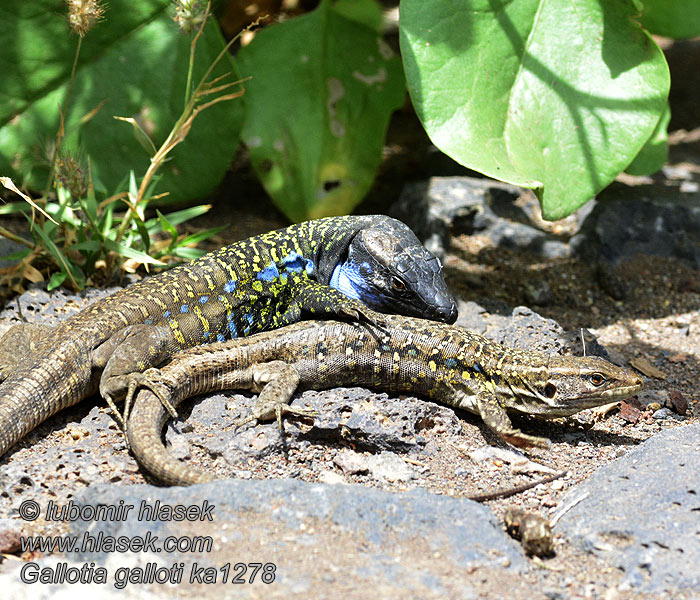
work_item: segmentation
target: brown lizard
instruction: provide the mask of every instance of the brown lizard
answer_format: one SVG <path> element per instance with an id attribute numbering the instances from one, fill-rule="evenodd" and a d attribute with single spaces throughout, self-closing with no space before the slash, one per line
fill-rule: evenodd
<path id="1" fill-rule="evenodd" d="M 363 386 L 394 392 L 413 392 L 480 415 L 486 425 L 506 441 L 516 446 L 548 446 L 548 440 L 523 433 L 513 427 L 507 413 L 529 414 L 544 418 L 562 417 L 635 394 L 643 387 L 641 376 L 596 356 L 579 357 L 550 355 L 505 347 L 459 327 L 406 317 L 383 315 L 381 328 L 369 323 L 352 323 L 328 321 L 305 322 L 231 342 L 192 349 L 176 356 L 170 364 L 141 374 L 139 392 L 126 430 L 130 446 L 139 463 L 161 480 L 176 484 L 189 484 L 214 480 L 214 475 L 193 469 L 171 457 L 161 442 L 161 431 L 168 416 L 164 404 L 178 405 L 183 399 L 202 393 L 226 389 L 250 389 L 260 392 L 254 413 L 249 420 L 277 418 L 279 422 L 283 413 L 313 416 L 309 411 L 287 406 L 296 389 L 321 389 L 339 386 Z"/>

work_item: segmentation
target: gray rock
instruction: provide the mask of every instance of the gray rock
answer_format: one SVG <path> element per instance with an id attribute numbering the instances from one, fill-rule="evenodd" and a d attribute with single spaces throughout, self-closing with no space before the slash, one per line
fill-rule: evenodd
<path id="1" fill-rule="evenodd" d="M 505 320 L 505 324 L 500 328 L 489 330 L 487 335 L 499 343 L 517 348 L 528 349 L 536 348 L 540 351 L 547 353 L 555 353 L 565 355 L 590 355 L 601 356 L 609 360 L 611 359 L 605 350 L 597 341 L 594 335 L 585 329 L 574 332 L 567 332 L 555 321 L 542 317 L 527 307 L 522 306 L 514 308 L 511 319 Z M 585 353 L 583 345 L 581 335 L 585 341 Z"/>
<path id="2" fill-rule="evenodd" d="M 368 462 L 370 474 L 376 479 L 392 482 L 406 482 L 410 480 L 415 476 L 412 467 L 395 454 L 390 452 L 383 452 L 377 455 L 372 455 L 368 457 Z"/>
<path id="3" fill-rule="evenodd" d="M 700 589 L 700 509 L 700 423 L 667 430 L 646 441 L 623 457 L 598 469 L 591 477 L 568 494 L 561 502 L 562 508 L 573 504 L 557 524 L 556 530 L 581 549 L 594 553 L 624 572 L 625 584 L 639 591 L 658 596 L 680 590 L 696 590 Z"/>
<path id="4" fill-rule="evenodd" d="M 486 178 L 456 177 L 434 177 L 427 181 L 406 185 L 399 199 L 390 209 L 390 214 L 408 224 L 429 249 L 443 257 L 452 235 L 480 233 L 489 237 L 496 246 L 517 249 L 526 249 L 547 257 L 564 257 L 569 255 L 568 245 L 557 237 L 538 228 L 534 223 L 533 217 L 535 200 L 520 206 L 515 203 L 523 192 L 521 188 Z"/>
<path id="5" fill-rule="evenodd" d="M 349 449 L 344 449 L 334 457 L 333 462 L 345 473 L 349 475 L 368 472 L 369 468 L 367 457 L 364 455 Z"/>
<path id="6" fill-rule="evenodd" d="M 619 185 L 612 185 L 599 195 L 593 209 L 582 226 L 580 233 L 571 240 L 572 248 L 576 254 L 588 260 L 600 260 L 617 265 L 623 260 L 634 258 L 637 254 L 658 255 L 682 259 L 696 268 L 700 268 L 700 193 L 682 193 L 667 186 L 653 185 L 636 187 L 634 195 L 630 195 L 629 188 Z"/>
<path id="7" fill-rule="evenodd" d="M 126 487 L 96 485 L 79 493 L 74 500 L 78 506 L 115 505 L 134 505 L 126 520 L 86 521 L 79 519 L 70 523 L 68 535 L 125 536 L 130 539 L 158 536 L 159 541 L 169 536 L 210 536 L 214 549 L 203 552 L 164 552 L 157 556 L 119 555 L 125 564 L 159 560 L 166 564 L 185 562 L 185 573 L 189 573 L 193 562 L 218 569 L 229 562 L 274 562 L 276 566 L 274 587 L 275 597 L 288 597 L 313 586 L 315 598 L 337 592 L 339 583 L 343 589 L 368 589 L 379 584 L 383 597 L 443 598 L 446 590 L 454 589 L 455 578 L 459 578 L 462 592 L 469 592 L 469 572 L 484 569 L 492 576 L 508 577 L 524 571 L 528 564 L 516 542 L 510 540 L 488 508 L 468 500 L 432 495 L 420 489 L 397 494 L 351 485 L 310 484 L 291 480 L 247 481 L 226 480 L 200 486 L 164 489 L 146 485 Z M 137 519 L 142 501 L 147 505 L 215 506 L 211 512 L 212 520 L 177 521 Z M 81 550 L 66 556 L 75 561 L 95 561 L 97 565 L 108 565 L 116 556 L 105 552 Z M 180 592 L 188 588 L 187 579 L 177 587 Z M 215 589 L 220 589 L 221 571 Z"/>
<path id="8" fill-rule="evenodd" d="M 45 284 L 32 284 L 27 291 L 7 304 L 0 312 L 0 320 L 9 319 L 11 323 L 19 323 L 24 322 L 48 325 L 55 325 L 62 320 L 80 311 L 86 306 L 99 299 L 109 295 L 122 288 L 116 287 L 103 289 L 89 288 L 77 294 L 73 294 L 62 288 L 58 288 L 49 293 L 45 289 Z"/>

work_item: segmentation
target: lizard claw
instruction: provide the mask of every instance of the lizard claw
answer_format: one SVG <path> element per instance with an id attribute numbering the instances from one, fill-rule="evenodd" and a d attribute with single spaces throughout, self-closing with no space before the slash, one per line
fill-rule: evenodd
<path id="1" fill-rule="evenodd" d="M 145 388 L 151 391 L 160 401 L 172 418 L 177 418 L 178 414 L 170 399 L 171 397 L 171 387 L 163 377 L 159 369 L 155 368 L 151 368 L 142 373 L 133 373 L 129 375 L 127 395 L 125 400 L 124 419 L 126 421 L 135 394 L 139 388 Z"/>
<path id="2" fill-rule="evenodd" d="M 103 396 L 120 427 L 123 431 L 125 428 L 125 420 L 123 416 L 118 409 L 112 397 L 108 394 L 103 394 Z"/>
<path id="3" fill-rule="evenodd" d="M 293 415 L 304 418 L 314 418 L 318 416 L 318 412 L 314 410 L 294 407 L 282 403 L 274 402 L 261 407 L 256 407 L 250 416 L 234 421 L 233 426 L 240 427 L 251 422 L 263 421 L 273 419 L 277 420 L 278 426 L 281 432 L 283 430 L 282 415 Z"/>
<path id="4" fill-rule="evenodd" d="M 172 417 L 177 418 L 177 412 L 170 400 L 171 393 L 168 385 L 160 375 L 160 370 L 153 368 L 142 373 L 136 372 L 110 380 L 111 385 L 117 384 L 119 390 L 127 388 L 123 411 L 119 411 L 111 394 L 105 389 L 102 394 L 122 429 L 124 429 L 130 413 L 134 398 L 140 388 L 147 388 L 155 394 Z"/>

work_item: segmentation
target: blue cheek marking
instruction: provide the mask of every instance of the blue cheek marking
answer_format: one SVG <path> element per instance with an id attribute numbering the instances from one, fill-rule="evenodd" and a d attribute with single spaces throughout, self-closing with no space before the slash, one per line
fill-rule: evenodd
<path id="1" fill-rule="evenodd" d="M 269 282 L 276 280 L 280 275 L 279 271 L 276 264 L 274 262 L 270 262 L 267 267 L 259 272 L 256 276 L 258 280 Z"/>
<path id="2" fill-rule="evenodd" d="M 184 314 L 189 312 L 189 306 L 185 304 L 186 305 L 182 305 L 180 309 L 180 312 Z"/>
<path id="3" fill-rule="evenodd" d="M 336 265 L 330 281 L 330 287 L 337 289 L 345 295 L 351 298 L 362 301 L 371 308 L 380 309 L 384 306 L 381 295 L 367 288 L 364 282 L 362 275 L 351 265 L 346 263 Z"/>
<path id="4" fill-rule="evenodd" d="M 208 301 L 209 297 L 207 296 L 203 296 L 199 298 L 199 302 L 202 304 L 204 304 Z"/>
<path id="5" fill-rule="evenodd" d="M 230 280 L 224 285 L 224 289 L 227 293 L 231 293 L 235 291 L 236 287 L 236 281 L 232 280 Z"/>

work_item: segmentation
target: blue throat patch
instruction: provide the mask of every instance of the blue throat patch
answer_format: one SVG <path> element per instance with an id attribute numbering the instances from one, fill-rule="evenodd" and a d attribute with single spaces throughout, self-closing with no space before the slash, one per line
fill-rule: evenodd
<path id="1" fill-rule="evenodd" d="M 371 307 L 379 305 L 380 296 L 373 294 L 367 288 L 363 286 L 363 280 L 358 268 L 353 267 L 348 261 L 344 263 L 339 263 L 334 269 L 329 283 L 330 287 L 337 289 L 345 295 L 353 299 L 361 301 Z"/>

